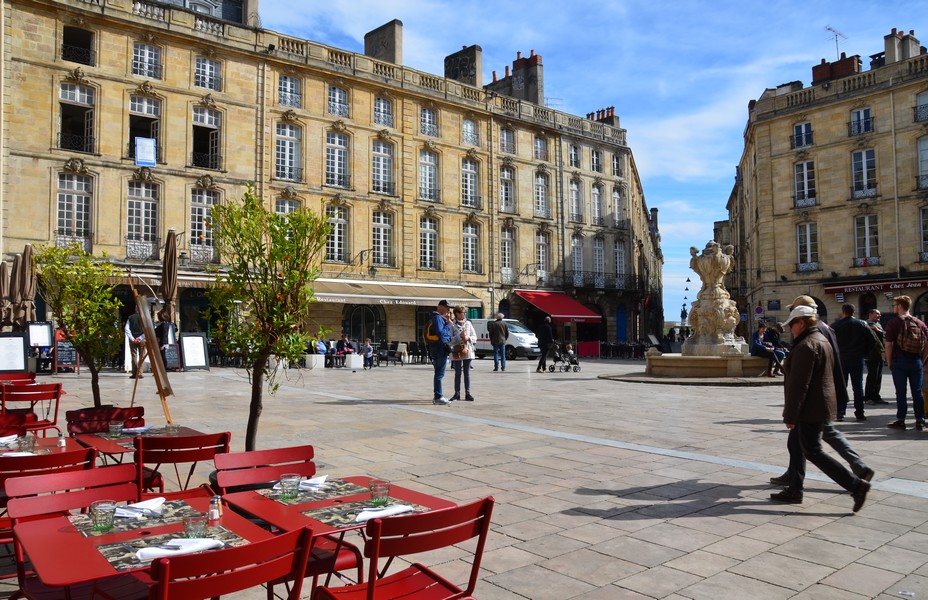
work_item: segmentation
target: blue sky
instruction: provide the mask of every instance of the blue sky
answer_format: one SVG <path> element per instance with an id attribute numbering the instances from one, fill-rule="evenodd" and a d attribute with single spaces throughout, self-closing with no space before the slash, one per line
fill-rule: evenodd
<path id="1" fill-rule="evenodd" d="M 363 0 L 327 2 L 260 0 L 262 27 L 363 54 L 363 34 L 395 18 L 403 22 L 403 65 L 441 76 L 445 56 L 474 43 L 483 49 L 483 82 L 491 81 L 494 69 L 501 76 L 520 50 L 526 56 L 532 49 L 543 57 L 546 96 L 551 107 L 579 116 L 614 105 L 638 166 L 648 208 L 658 208 L 664 258 L 664 304 L 666 321 L 677 321 L 685 297 L 688 310 L 699 284 L 684 292 L 686 278 L 699 279 L 689 269 L 689 246 L 701 248 L 711 239 L 713 222 L 727 218 L 725 206 L 733 185 L 735 169 L 741 154 L 749 100 L 758 98 L 766 88 L 797 80 L 810 85 L 812 65 L 836 58 L 835 39 L 828 26 L 844 34 L 837 42 L 841 52 L 860 55 L 867 70 L 870 55 L 883 51 L 883 37 L 893 29 L 913 30 L 923 45 L 928 45 L 928 23 L 923 2 L 900 0 L 888 3 L 852 0 L 674 2 L 554 0 L 480 2 L 475 0 Z"/>

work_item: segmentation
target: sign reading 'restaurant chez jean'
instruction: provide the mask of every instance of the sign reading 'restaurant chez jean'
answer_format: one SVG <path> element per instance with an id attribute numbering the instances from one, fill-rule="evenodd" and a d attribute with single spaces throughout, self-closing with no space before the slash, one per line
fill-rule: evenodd
<path id="1" fill-rule="evenodd" d="M 830 294 L 841 293 L 859 293 L 904 290 L 924 287 L 928 286 L 928 280 L 921 279 L 919 280 L 894 280 L 879 282 L 860 284 L 840 284 L 824 285 L 824 292 Z"/>

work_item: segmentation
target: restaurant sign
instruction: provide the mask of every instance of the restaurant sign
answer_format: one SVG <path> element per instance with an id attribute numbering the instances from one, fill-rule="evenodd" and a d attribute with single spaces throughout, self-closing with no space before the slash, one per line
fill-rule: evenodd
<path id="1" fill-rule="evenodd" d="M 829 294 L 846 293 L 858 293 L 892 291 L 901 291 L 925 287 L 928 283 L 928 280 L 894 280 L 889 281 L 861 284 L 848 284 L 824 285 L 824 291 Z"/>

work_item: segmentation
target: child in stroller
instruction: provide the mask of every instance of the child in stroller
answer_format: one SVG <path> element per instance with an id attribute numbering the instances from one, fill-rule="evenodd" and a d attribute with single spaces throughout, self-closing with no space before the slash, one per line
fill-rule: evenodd
<path id="1" fill-rule="evenodd" d="M 565 345 L 563 351 L 559 342 L 553 341 L 548 351 L 547 360 L 551 363 L 548 367 L 549 372 L 557 372 L 555 371 L 568 372 L 570 371 L 579 372 L 580 368 L 578 360 L 573 351 L 573 347 L 569 343 Z"/>

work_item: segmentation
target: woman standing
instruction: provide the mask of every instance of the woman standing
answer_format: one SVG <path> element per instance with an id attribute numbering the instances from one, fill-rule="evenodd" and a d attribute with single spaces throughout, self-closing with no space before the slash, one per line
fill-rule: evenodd
<path id="1" fill-rule="evenodd" d="M 452 352 L 451 356 L 452 366 L 455 372 L 454 383 L 455 392 L 450 401 L 460 400 L 461 377 L 463 373 L 465 392 L 464 401 L 475 401 L 470 391 L 470 370 L 472 361 L 475 357 L 475 350 L 476 332 L 471 322 L 466 318 L 467 308 L 463 306 L 457 306 L 454 310 L 454 319 L 452 323 Z"/>

